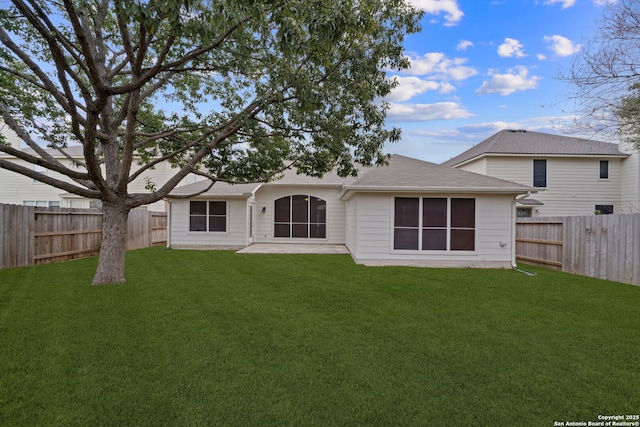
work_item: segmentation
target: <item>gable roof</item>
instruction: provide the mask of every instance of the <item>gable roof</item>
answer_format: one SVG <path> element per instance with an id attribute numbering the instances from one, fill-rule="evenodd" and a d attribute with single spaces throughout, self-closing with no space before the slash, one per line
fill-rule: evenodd
<path id="1" fill-rule="evenodd" d="M 501 155 L 528 155 L 585 156 L 602 156 L 627 157 L 628 155 L 618 150 L 618 144 L 609 143 L 580 138 L 563 136 L 523 130 L 502 130 L 457 156 L 441 164 L 444 166 L 453 167 L 479 157 L 492 154 Z"/>
<path id="2" fill-rule="evenodd" d="M 313 177 L 298 173 L 293 170 L 288 170 L 281 176 L 273 181 L 265 183 L 231 184 L 224 182 L 217 182 L 208 190 L 197 197 L 248 197 L 261 186 L 266 184 L 270 186 L 290 185 L 303 186 L 319 186 L 340 188 L 346 183 L 352 182 L 355 178 L 353 177 L 340 177 L 336 173 L 332 172 L 326 174 L 321 178 Z M 184 196 L 197 193 L 203 190 L 211 183 L 208 179 L 190 184 L 174 188 L 170 193 L 168 197 Z"/>
<path id="3" fill-rule="evenodd" d="M 448 167 L 399 155 L 392 155 L 388 165 L 363 169 L 357 178 L 351 177 L 342 178 L 333 173 L 327 174 L 321 179 L 297 174 L 293 171 L 288 171 L 282 179 L 262 184 L 230 184 L 218 182 L 205 192 L 198 197 L 248 197 L 263 185 L 273 186 L 284 185 L 329 186 L 340 188 L 339 197 L 347 199 L 355 192 L 401 192 L 494 193 L 521 194 L 538 191 L 537 189 L 497 178 Z M 168 197 L 185 196 L 204 190 L 210 183 L 206 180 L 175 188 Z"/>
<path id="4" fill-rule="evenodd" d="M 340 194 L 340 198 L 349 198 L 352 193 L 359 192 L 402 192 L 481 193 L 494 193 L 523 194 L 529 192 L 536 192 L 537 189 L 501 179 L 457 169 L 399 155 L 392 155 L 388 167 L 376 167 L 364 172 L 360 177 L 350 184 L 346 184 Z"/>

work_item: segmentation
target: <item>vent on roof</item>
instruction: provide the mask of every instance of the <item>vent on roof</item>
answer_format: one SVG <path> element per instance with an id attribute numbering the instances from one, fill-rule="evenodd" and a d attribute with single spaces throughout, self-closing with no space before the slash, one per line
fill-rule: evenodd
<path id="1" fill-rule="evenodd" d="M 528 132 L 524 129 L 510 129 L 507 131 L 514 133 L 525 133 Z"/>

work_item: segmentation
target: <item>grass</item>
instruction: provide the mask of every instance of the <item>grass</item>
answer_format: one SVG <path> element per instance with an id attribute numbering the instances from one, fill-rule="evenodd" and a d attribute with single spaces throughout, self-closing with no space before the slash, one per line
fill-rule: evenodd
<path id="1" fill-rule="evenodd" d="M 127 253 L 127 285 L 89 287 L 97 259 L 0 271 L 0 425 L 25 426 L 151 425 L 342 426 L 438 425 L 550 426 L 556 421 L 596 421 L 599 414 L 637 414 L 640 408 L 640 288 L 530 267 L 535 277 L 508 270 L 369 268 L 355 265 L 347 255 L 242 255 L 221 251 L 181 251 L 152 248 Z"/>

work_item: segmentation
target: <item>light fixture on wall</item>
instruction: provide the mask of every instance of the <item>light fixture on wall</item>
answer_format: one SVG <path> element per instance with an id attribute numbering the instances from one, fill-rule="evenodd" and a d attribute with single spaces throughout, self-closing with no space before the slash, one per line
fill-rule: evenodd
<path id="1" fill-rule="evenodd" d="M 263 206 L 261 210 L 262 213 L 264 214 L 266 211 L 266 207 Z"/>

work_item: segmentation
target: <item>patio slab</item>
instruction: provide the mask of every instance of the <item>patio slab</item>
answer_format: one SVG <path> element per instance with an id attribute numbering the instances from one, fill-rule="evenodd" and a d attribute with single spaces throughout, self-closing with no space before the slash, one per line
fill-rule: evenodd
<path id="1" fill-rule="evenodd" d="M 331 244 L 291 244 L 279 243 L 275 244 L 271 243 L 254 243 L 236 252 L 238 253 L 255 253 L 278 254 L 349 254 L 349 252 L 345 245 Z"/>

